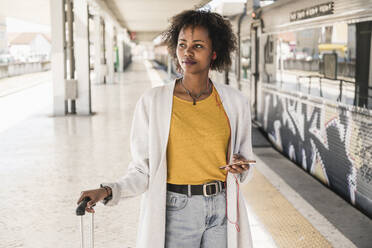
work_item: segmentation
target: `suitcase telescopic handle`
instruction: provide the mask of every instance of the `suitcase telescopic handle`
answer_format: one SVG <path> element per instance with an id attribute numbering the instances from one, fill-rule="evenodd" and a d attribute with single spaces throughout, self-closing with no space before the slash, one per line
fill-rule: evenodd
<path id="1" fill-rule="evenodd" d="M 90 197 L 85 197 L 80 203 L 77 208 L 76 211 L 76 215 L 79 216 L 85 215 L 85 210 L 88 202 L 91 200 Z"/>

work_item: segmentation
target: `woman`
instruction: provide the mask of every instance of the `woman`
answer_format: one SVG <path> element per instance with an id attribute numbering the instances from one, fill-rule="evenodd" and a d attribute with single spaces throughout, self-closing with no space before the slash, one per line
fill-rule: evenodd
<path id="1" fill-rule="evenodd" d="M 239 184 L 247 182 L 252 174 L 246 159 L 252 158 L 250 113 L 249 100 L 238 91 L 228 86 L 210 81 L 208 74 L 210 69 L 222 70 L 231 64 L 230 53 L 236 49 L 236 40 L 229 23 L 218 14 L 204 11 L 189 10 L 172 17 L 172 25 L 164 32 L 163 37 L 182 77 L 171 84 L 147 90 L 141 97 L 136 106 L 131 131 L 131 146 L 132 160 L 129 165 L 128 173 L 116 183 L 102 183 L 100 189 L 84 191 L 78 202 L 88 196 L 92 199 L 88 204 L 86 211 L 95 212 L 91 207 L 97 202 L 102 200 L 105 205 L 114 205 L 123 199 L 143 193 L 142 197 L 137 246 L 145 248 L 154 247 L 224 247 L 252 247 L 251 237 L 244 199 L 239 190 Z M 229 166 L 223 169 L 218 168 L 230 162 L 241 162 L 241 165 Z"/>

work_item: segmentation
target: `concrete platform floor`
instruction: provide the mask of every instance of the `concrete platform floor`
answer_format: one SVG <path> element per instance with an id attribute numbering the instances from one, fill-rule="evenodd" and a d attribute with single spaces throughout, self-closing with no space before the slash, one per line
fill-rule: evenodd
<path id="1" fill-rule="evenodd" d="M 0 132 L 14 126 L 18 123 L 26 119 L 35 115 L 46 114 L 45 110 L 49 105 L 49 109 L 51 109 L 53 99 L 51 78 L 51 74 L 50 70 L 45 72 L 40 72 L 0 79 L 0 112 L 1 116 L 0 127 Z"/>
<path id="2" fill-rule="evenodd" d="M 51 104 L 45 101 L 37 112 L 20 121 L 12 123 L 6 129 L 0 130 L 0 180 L 3 186 L 0 191 L 0 196 L 3 200 L 0 206 L 0 248 L 28 247 L 32 248 L 47 247 L 80 247 L 79 219 L 75 214 L 76 202 L 82 190 L 97 188 L 101 182 L 114 181 L 125 173 L 130 156 L 129 143 L 129 134 L 135 103 L 146 88 L 164 83 L 165 74 L 154 69 L 148 61 L 134 61 L 127 72 L 116 75 L 116 85 L 92 85 L 92 108 L 96 115 L 84 116 L 51 117 Z M 343 221 L 344 228 L 335 222 L 327 220 L 327 216 L 323 216 L 320 208 L 311 206 L 317 202 L 305 197 L 307 193 L 295 191 L 311 187 L 310 183 L 302 187 L 290 180 L 291 175 L 297 178 L 301 173 L 300 168 L 291 169 L 290 162 L 278 157 L 278 153 L 271 148 L 255 149 L 258 161 L 253 180 L 242 189 L 248 204 L 249 214 L 255 248 L 280 247 L 363 247 L 364 243 L 372 240 L 364 234 L 371 229 L 371 223 L 358 213 L 348 212 L 350 218 L 358 218 L 349 226 Z M 95 247 L 135 247 L 135 243 L 139 205 L 139 196 L 121 203 L 114 207 L 107 207 L 97 203 L 95 219 Z M 360 239 L 364 242 L 357 246 L 355 233 L 359 233 Z M 310 190 L 309 195 L 317 195 L 317 191 Z M 88 225 L 90 215 L 83 217 Z M 47 91 L 37 97 L 48 96 Z M 338 215 L 343 215 L 343 211 L 337 211 Z M 274 166 L 278 160 L 281 166 Z M 311 177 L 303 172 L 302 176 Z M 18 95 L 18 102 L 23 98 Z M 6 100 L 2 97 L 0 104 Z M 348 231 L 354 228 L 354 233 Z M 325 201 L 321 198 L 317 201 Z"/>
<path id="3" fill-rule="evenodd" d="M 82 190 L 97 188 L 101 182 L 117 180 L 118 176 L 124 174 L 130 156 L 128 140 L 133 111 L 136 102 L 145 89 L 152 87 L 142 63 L 132 65 L 130 72 L 121 75 L 120 83 L 113 85 L 97 85 L 92 87 L 92 99 L 95 115 L 83 117 L 79 116 L 55 117 L 50 117 L 52 106 L 46 106 L 36 114 L 8 128 L 0 133 L 0 180 L 3 186 L 0 192 L 0 198 L 4 199 L 0 205 L 0 247 L 4 248 L 23 247 L 59 247 L 63 248 L 80 247 L 79 219 L 75 214 L 76 202 Z M 139 198 L 134 198 L 116 207 L 109 208 L 97 203 L 95 219 L 95 227 L 96 247 L 135 247 L 135 238 L 136 234 L 139 204 Z"/>

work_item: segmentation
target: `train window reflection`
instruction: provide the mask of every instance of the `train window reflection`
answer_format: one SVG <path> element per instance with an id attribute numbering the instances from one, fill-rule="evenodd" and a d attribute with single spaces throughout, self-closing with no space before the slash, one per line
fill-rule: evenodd
<path id="1" fill-rule="evenodd" d="M 284 90 L 301 92 L 301 93 L 319 97 L 323 97 L 329 100 L 341 102 L 347 104 L 354 104 L 355 86 L 356 37 L 356 31 L 355 24 L 339 23 L 330 26 L 302 30 L 294 32 L 287 32 L 274 35 L 268 38 L 275 40 L 276 51 L 275 72 L 270 83 L 275 83 Z M 333 55 L 331 60 L 325 59 L 329 53 Z M 266 69 L 265 73 L 269 73 Z"/>
<path id="2" fill-rule="evenodd" d="M 240 50 L 241 56 L 241 64 L 240 62 L 241 68 L 240 67 L 241 72 L 241 79 L 250 79 L 251 69 L 251 43 L 249 39 L 246 39 L 241 42 Z"/>

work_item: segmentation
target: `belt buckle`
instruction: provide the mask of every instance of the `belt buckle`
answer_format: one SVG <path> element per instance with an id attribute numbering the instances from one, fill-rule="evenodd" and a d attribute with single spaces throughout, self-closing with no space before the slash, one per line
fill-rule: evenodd
<path id="1" fill-rule="evenodd" d="M 218 184 L 217 182 L 213 182 L 209 183 L 203 184 L 203 195 L 206 197 L 214 196 L 218 194 L 219 191 Z M 215 193 L 213 194 L 207 194 L 206 188 L 208 188 L 206 187 L 211 185 L 214 185 L 216 190 L 215 189 Z"/>

